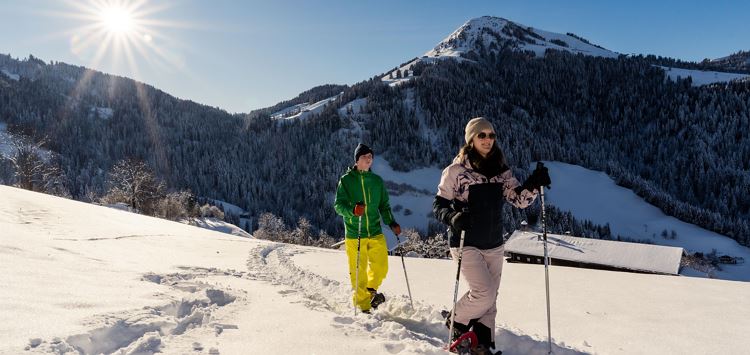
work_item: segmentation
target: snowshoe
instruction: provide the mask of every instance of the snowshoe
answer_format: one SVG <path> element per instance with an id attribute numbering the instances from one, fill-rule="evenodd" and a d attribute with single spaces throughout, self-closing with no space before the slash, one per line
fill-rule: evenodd
<path id="1" fill-rule="evenodd" d="M 464 333 L 454 340 L 448 347 L 448 351 L 455 353 L 459 355 L 474 355 L 477 347 L 477 339 L 476 335 L 473 331 L 469 331 Z"/>

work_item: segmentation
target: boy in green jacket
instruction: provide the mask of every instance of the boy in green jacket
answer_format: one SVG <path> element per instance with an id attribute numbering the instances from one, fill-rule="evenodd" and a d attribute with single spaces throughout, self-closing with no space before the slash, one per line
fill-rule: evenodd
<path id="1" fill-rule="evenodd" d="M 369 171 L 373 161 L 373 151 L 367 146 L 360 143 L 354 151 L 355 164 L 339 179 L 334 206 L 337 213 L 342 216 L 345 224 L 346 250 L 348 257 L 350 279 L 355 291 L 353 297 L 354 305 L 366 313 L 385 301 L 383 294 L 376 292 L 388 272 L 388 251 L 385 237 L 381 228 L 381 218 L 397 236 L 401 232 L 399 224 L 394 220 L 389 203 L 389 198 L 381 177 Z M 359 278 L 356 274 L 358 253 L 359 255 Z"/>

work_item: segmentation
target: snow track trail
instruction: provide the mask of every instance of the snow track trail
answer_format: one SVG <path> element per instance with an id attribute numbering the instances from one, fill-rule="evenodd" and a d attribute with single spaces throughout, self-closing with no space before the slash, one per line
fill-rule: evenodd
<path id="1" fill-rule="evenodd" d="M 415 299 L 413 310 L 406 295 L 390 295 L 387 301 L 370 315 L 359 313 L 354 317 L 350 299 L 351 286 L 325 277 L 295 265 L 293 256 L 311 251 L 300 247 L 287 244 L 274 244 L 256 247 L 252 250 L 247 263 L 249 272 L 247 277 L 270 282 L 276 285 L 285 285 L 303 296 L 307 307 L 336 313 L 333 319 L 333 327 L 338 327 L 347 332 L 357 333 L 366 332 L 373 338 L 378 338 L 385 342 L 384 347 L 390 353 L 447 354 L 442 348 L 447 340 L 447 331 L 439 307 Z M 515 331 L 497 328 L 497 343 L 509 345 L 503 349 L 503 354 L 544 354 L 547 350 L 547 343 Z M 554 354 L 571 355 L 589 354 L 571 349 L 562 344 L 553 344 Z"/>
<path id="2" fill-rule="evenodd" d="M 87 326 L 92 329 L 85 333 L 68 336 L 63 339 L 57 337 L 50 340 L 35 338 L 30 340 L 26 350 L 32 353 L 79 354 L 151 354 L 161 351 L 164 342 L 168 339 L 174 340 L 189 330 L 200 327 L 217 326 L 211 323 L 213 313 L 219 309 L 234 302 L 237 298 L 230 290 L 217 288 L 204 280 L 212 276 L 243 277 L 244 273 L 229 270 L 225 271 L 214 269 L 183 267 L 181 273 L 161 274 L 148 273 L 142 276 L 143 281 L 167 286 L 178 293 L 178 298 L 173 293 L 160 295 L 169 301 L 159 306 L 147 306 L 140 309 L 98 316 L 88 321 Z"/>

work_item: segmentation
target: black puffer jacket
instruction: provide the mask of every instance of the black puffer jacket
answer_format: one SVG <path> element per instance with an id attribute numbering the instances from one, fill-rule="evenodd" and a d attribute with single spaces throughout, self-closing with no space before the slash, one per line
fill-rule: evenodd
<path id="1" fill-rule="evenodd" d="M 455 230 L 450 224 L 451 218 L 457 213 L 467 209 L 470 216 L 471 226 L 466 232 L 464 246 L 469 246 L 481 249 L 490 249 L 503 245 L 502 210 L 505 201 L 509 202 L 516 207 L 525 208 L 533 202 L 537 194 L 536 190 L 532 191 L 522 188 L 506 165 L 494 170 L 486 176 L 475 169 L 467 156 L 457 157 L 451 165 L 444 169 L 433 205 L 433 212 L 438 220 L 449 226 L 448 233 L 451 247 L 459 247 L 460 231 Z"/>

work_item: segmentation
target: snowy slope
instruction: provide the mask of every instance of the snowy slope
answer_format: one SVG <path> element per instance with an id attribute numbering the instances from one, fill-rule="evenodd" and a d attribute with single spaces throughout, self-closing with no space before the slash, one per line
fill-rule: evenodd
<path id="1" fill-rule="evenodd" d="M 556 162 L 546 162 L 553 182 L 552 189 L 546 191 L 546 199 L 548 203 L 564 211 L 571 211 L 578 219 L 587 219 L 602 225 L 609 223 L 613 235 L 621 235 L 628 238 L 650 240 L 653 244 L 680 247 L 691 253 L 696 252 L 710 253 L 712 249 L 716 249 L 720 255 L 725 254 L 742 257 L 746 260 L 750 260 L 750 248 L 742 246 L 732 239 L 666 215 L 659 209 L 643 200 L 630 190 L 617 185 L 605 173 L 589 170 L 579 166 Z M 739 265 L 723 265 L 724 270 L 717 272 L 716 277 L 724 279 L 750 281 L 750 262 Z M 676 232 L 677 239 L 664 239 L 661 234 L 664 230 Z"/>
<path id="2" fill-rule="evenodd" d="M 389 197 L 394 217 L 403 228 L 416 228 L 424 233 L 427 229 L 429 218 L 441 171 L 436 168 L 423 168 L 407 172 L 398 172 L 393 170 L 388 162 L 383 158 L 375 157 L 371 170 L 387 181 L 398 184 L 404 184 L 412 187 L 407 192 L 397 195 L 391 193 Z M 386 233 L 388 239 L 389 247 L 395 247 L 396 243 L 395 238 L 390 233 Z M 396 206 L 402 206 L 398 210 Z"/>
<path id="3" fill-rule="evenodd" d="M 750 75 L 744 74 L 730 73 L 710 71 L 705 71 L 658 66 L 664 70 L 668 78 L 675 81 L 679 78 L 683 78 L 692 77 L 692 86 L 698 86 L 722 82 L 730 82 L 728 81 L 750 78 Z"/>
<path id="4" fill-rule="evenodd" d="M 199 218 L 193 218 L 187 221 L 184 221 L 183 223 L 210 230 L 242 237 L 252 238 L 252 235 L 248 233 L 241 228 L 235 225 L 216 218 L 206 218 L 203 217 Z"/>
<path id="5" fill-rule="evenodd" d="M 415 307 L 410 309 L 399 259 L 392 257 L 390 274 L 380 289 L 390 299 L 372 315 L 354 315 L 350 303 L 344 252 L 272 243 L 226 235 L 163 220 L 7 187 L 0 185 L 0 255 L 0 354 L 70 353 L 167 354 L 205 353 L 216 354 L 274 354 L 296 352 L 321 354 L 447 354 L 440 349 L 447 333 L 438 313 L 451 302 L 455 267 L 449 260 L 406 259 Z M 728 281 L 608 272 L 551 266 L 552 328 L 556 354 L 681 354 L 740 353 L 747 349 L 743 330 L 749 328 L 750 284 Z M 496 340 L 507 355 L 546 353 L 543 268 L 535 265 L 505 264 L 501 289 Z"/>
<path id="6" fill-rule="evenodd" d="M 106 120 L 110 119 L 113 117 L 114 111 L 112 108 L 106 107 L 94 107 L 90 108 L 91 113 L 96 117 Z"/>
<path id="7" fill-rule="evenodd" d="M 348 103 L 344 104 L 338 111 L 340 116 L 355 115 L 362 113 L 363 108 L 367 103 L 367 98 L 358 98 Z"/>
<path id="8" fill-rule="evenodd" d="M 338 99 L 340 95 L 336 95 L 319 101 L 314 103 L 303 103 L 291 106 L 271 114 L 271 119 L 303 119 L 313 114 L 319 114 L 328 104 L 332 103 Z"/>
<path id="9" fill-rule="evenodd" d="M 5 75 L 12 80 L 17 81 L 21 80 L 20 79 L 20 75 L 13 73 L 12 73 L 5 69 L 0 69 L 0 72 Z"/>

